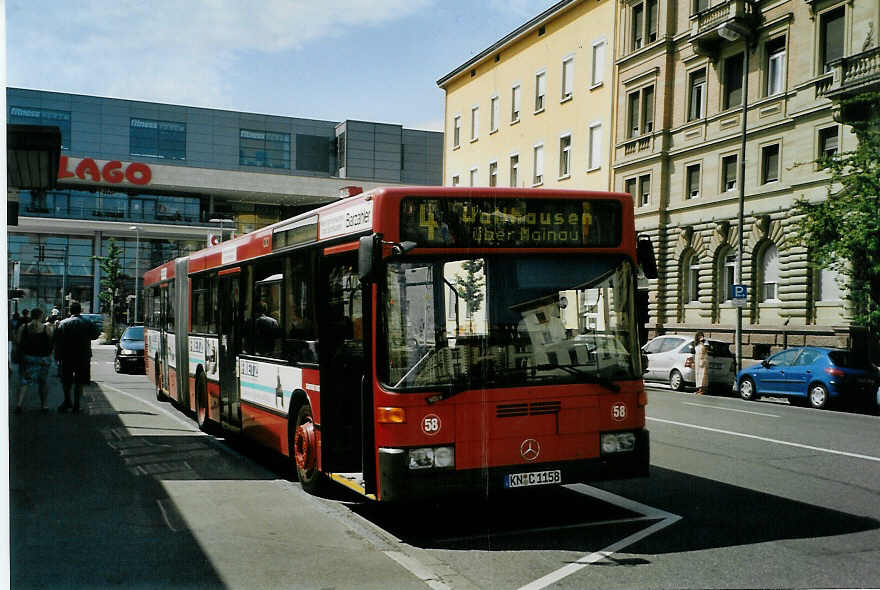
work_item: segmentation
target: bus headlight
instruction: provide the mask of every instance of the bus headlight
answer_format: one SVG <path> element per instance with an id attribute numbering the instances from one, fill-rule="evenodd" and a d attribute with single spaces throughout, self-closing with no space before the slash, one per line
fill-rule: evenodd
<path id="1" fill-rule="evenodd" d="M 610 454 L 631 451 L 635 448 L 635 434 L 631 432 L 618 432 L 616 433 L 606 433 L 602 434 L 600 439 L 601 447 L 602 454 Z"/>
<path id="2" fill-rule="evenodd" d="M 454 448 L 451 446 L 443 446 L 441 447 L 428 447 L 408 449 L 408 468 L 411 470 L 418 470 L 436 468 L 445 468 L 454 467 Z"/>

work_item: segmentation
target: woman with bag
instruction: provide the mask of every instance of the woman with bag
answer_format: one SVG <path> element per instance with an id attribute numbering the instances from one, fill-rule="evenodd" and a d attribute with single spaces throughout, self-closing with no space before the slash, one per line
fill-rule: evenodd
<path id="1" fill-rule="evenodd" d="M 43 314 L 42 309 L 34 308 L 30 314 L 30 321 L 19 329 L 17 346 L 21 381 L 18 393 L 15 413 L 20 413 L 28 385 L 36 384 L 39 390 L 41 402 L 41 409 L 44 413 L 48 412 L 47 400 L 48 396 L 48 375 L 52 362 L 53 342 L 53 331 L 52 327 L 41 322 Z"/>

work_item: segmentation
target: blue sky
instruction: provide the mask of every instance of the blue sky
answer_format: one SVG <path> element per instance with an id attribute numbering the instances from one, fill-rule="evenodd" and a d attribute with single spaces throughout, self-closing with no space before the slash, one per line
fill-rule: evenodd
<path id="1" fill-rule="evenodd" d="M 49 0 L 6 0 L 7 86 L 30 88 L 336 121 L 350 119 L 397 123 L 411 128 L 442 130 L 444 96 L 435 81 L 551 5 L 555 0 L 208 0 L 88 0 L 77 2 Z"/>

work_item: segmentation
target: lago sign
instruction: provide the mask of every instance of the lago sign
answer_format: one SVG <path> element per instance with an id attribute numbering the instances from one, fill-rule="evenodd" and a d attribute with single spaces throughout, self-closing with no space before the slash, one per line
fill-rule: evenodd
<path id="1" fill-rule="evenodd" d="M 97 161 L 91 158 L 72 158 L 62 155 L 59 162 L 58 180 L 78 180 L 114 184 L 129 184 L 139 186 L 148 185 L 152 179 L 152 170 L 147 164 L 138 162 L 123 162 L 115 160 L 107 161 Z"/>

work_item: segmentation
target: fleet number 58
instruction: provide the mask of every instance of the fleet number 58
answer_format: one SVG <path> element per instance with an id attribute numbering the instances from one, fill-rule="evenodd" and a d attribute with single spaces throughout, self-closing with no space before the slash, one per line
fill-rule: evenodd
<path id="1" fill-rule="evenodd" d="M 612 406 L 611 414 L 612 412 L 612 418 L 617 421 L 621 421 L 625 419 L 627 415 L 627 408 L 625 404 L 621 403 L 617 403 Z"/>

